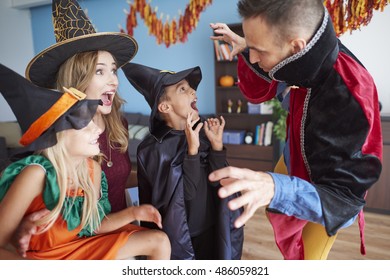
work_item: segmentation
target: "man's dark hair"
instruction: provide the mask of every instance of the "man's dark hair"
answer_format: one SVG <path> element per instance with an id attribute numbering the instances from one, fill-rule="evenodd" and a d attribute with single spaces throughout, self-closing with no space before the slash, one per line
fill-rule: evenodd
<path id="1" fill-rule="evenodd" d="M 310 33 L 314 34 L 322 21 L 324 13 L 324 8 L 322 0 L 239 0 L 237 5 L 239 14 L 243 19 L 247 19 L 255 17 L 261 17 L 268 25 L 276 28 L 282 33 L 281 36 L 286 37 L 290 34 L 294 34 L 295 30 L 304 28 Z"/>

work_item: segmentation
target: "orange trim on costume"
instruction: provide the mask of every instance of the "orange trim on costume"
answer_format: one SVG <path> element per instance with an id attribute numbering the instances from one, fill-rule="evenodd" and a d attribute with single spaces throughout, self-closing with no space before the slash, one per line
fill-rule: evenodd
<path id="1" fill-rule="evenodd" d="M 73 88 L 68 89 L 64 87 L 65 92 L 55 104 L 45 113 L 30 125 L 29 129 L 25 132 L 19 142 L 23 145 L 26 146 L 30 144 L 35 140 L 45 131 L 60 117 L 71 107 L 78 101 L 83 99 L 87 96 L 85 94 Z"/>

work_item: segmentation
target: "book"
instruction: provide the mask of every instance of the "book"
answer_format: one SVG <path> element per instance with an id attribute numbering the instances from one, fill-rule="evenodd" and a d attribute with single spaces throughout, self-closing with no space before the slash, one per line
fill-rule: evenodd
<path id="1" fill-rule="evenodd" d="M 261 103 L 260 106 L 260 114 L 265 115 L 272 115 L 273 113 L 273 105 L 271 104 L 265 103 Z"/>
<path id="2" fill-rule="evenodd" d="M 220 55 L 220 51 L 219 42 L 215 40 L 214 41 L 214 45 L 215 53 L 217 61 L 221 61 L 222 60 Z"/>
<path id="3" fill-rule="evenodd" d="M 263 123 L 260 125 L 259 140 L 258 145 L 262 146 L 264 145 L 264 141 L 265 127 L 265 123 Z"/>
<path id="4" fill-rule="evenodd" d="M 255 134 L 253 135 L 255 135 L 253 143 L 254 145 L 258 145 L 259 137 L 260 129 L 260 125 L 257 125 L 255 130 Z"/>
<path id="5" fill-rule="evenodd" d="M 274 125 L 272 121 L 268 121 L 266 124 L 264 139 L 264 146 L 270 146 L 272 143 L 272 139 L 273 125 Z"/>
<path id="6" fill-rule="evenodd" d="M 228 44 L 224 43 L 222 43 L 220 44 L 220 48 L 221 48 L 224 60 L 230 60 L 230 54 L 231 52 L 229 47 Z"/>

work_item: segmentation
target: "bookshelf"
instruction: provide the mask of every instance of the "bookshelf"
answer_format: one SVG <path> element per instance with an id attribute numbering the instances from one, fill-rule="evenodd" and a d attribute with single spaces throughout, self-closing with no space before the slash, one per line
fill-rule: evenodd
<path id="1" fill-rule="evenodd" d="M 390 167 L 390 114 L 382 114 L 381 119 L 382 130 L 383 144 L 383 148 L 382 171 L 379 180 L 369 189 L 367 194 L 365 210 L 379 213 L 384 214 L 390 214 L 390 175 L 387 171 Z"/>
<path id="2" fill-rule="evenodd" d="M 254 140 L 257 126 L 269 121 L 273 121 L 273 114 L 249 114 L 247 102 L 236 85 L 230 86 L 220 86 L 220 77 L 228 75 L 233 76 L 235 81 L 237 81 L 237 59 L 230 61 L 222 56 L 222 51 L 217 49 L 221 46 L 222 42 L 214 43 L 215 80 L 216 114 L 224 117 L 226 121 L 225 131 L 234 130 L 244 130 L 246 133 L 251 132 Z M 279 143 L 273 135 L 271 146 L 263 146 L 252 144 L 225 144 L 227 151 L 228 161 L 231 166 L 246 168 L 262 171 L 272 171 L 279 157 Z M 240 35 L 243 36 L 241 24 L 229 24 L 231 30 Z M 238 102 L 242 103 L 241 107 L 238 114 Z M 228 105 L 229 101 L 232 104 L 230 110 Z"/>

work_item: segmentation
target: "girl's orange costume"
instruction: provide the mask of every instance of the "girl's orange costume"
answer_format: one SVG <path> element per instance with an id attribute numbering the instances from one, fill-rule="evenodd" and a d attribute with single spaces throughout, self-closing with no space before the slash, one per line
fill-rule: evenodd
<path id="1" fill-rule="evenodd" d="M 81 228 L 80 220 L 84 198 L 83 192 L 80 188 L 76 194 L 69 193 L 64 204 L 62 213 L 53 226 L 41 234 L 32 236 L 27 254 L 27 257 L 31 259 L 74 259 L 72 260 L 86 259 L 90 260 L 97 259 L 115 259 L 118 251 L 127 241 L 129 236 L 136 231 L 143 230 L 143 228 L 132 224 L 127 225 L 115 231 L 109 233 L 96 235 L 85 228 Z M 0 182 L 0 201 L 18 174 L 27 166 L 32 164 L 41 166 L 46 172 L 46 183 L 43 193 L 35 198 L 28 209 L 26 215 L 45 208 L 52 210 L 58 201 L 59 195 L 59 189 L 55 170 L 50 161 L 44 157 L 39 155 L 31 155 L 10 165 L 4 172 Z M 98 203 L 102 206 L 101 216 L 110 212 L 111 207 L 108 201 L 107 188 L 107 182 L 104 173 L 102 173 L 101 196 Z M 73 204 L 73 196 L 77 196 L 76 197 Z M 92 167 L 89 174 L 93 173 Z M 89 164 L 90 168 L 94 165 Z M 65 213 L 69 213 L 65 217 Z"/>

